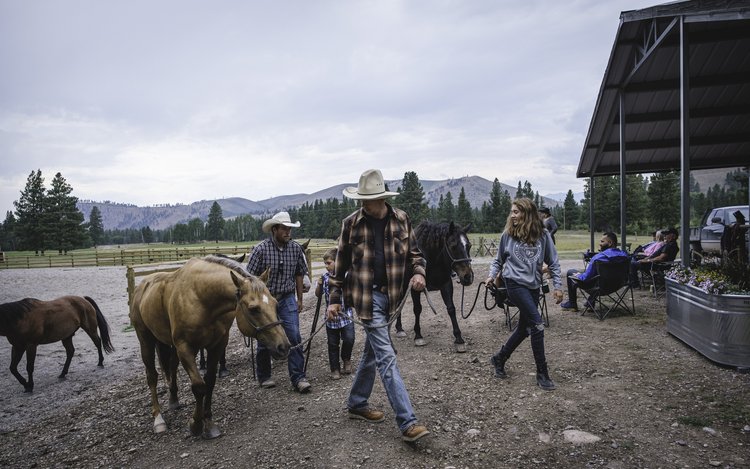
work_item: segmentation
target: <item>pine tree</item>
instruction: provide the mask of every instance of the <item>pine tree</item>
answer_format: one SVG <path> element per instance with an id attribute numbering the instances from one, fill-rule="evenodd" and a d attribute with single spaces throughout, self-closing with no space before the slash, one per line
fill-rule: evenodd
<path id="1" fill-rule="evenodd" d="M 51 188 L 47 193 L 44 229 L 46 233 L 46 238 L 49 242 L 51 247 L 57 250 L 61 254 L 82 246 L 86 236 L 84 221 L 84 216 L 77 207 L 78 198 L 71 195 L 73 189 L 59 171 L 53 178 Z"/>
<path id="2" fill-rule="evenodd" d="M 562 229 L 573 229 L 575 224 L 579 218 L 579 213 L 580 209 L 578 204 L 575 200 L 575 197 L 572 190 L 568 190 L 563 206 Z"/>
<path id="3" fill-rule="evenodd" d="M 210 209 L 207 222 L 206 233 L 207 240 L 217 242 L 223 238 L 223 231 L 225 223 L 222 210 L 217 201 L 214 201 Z"/>
<path id="4" fill-rule="evenodd" d="M 12 211 L 7 211 L 5 219 L 1 226 L 0 235 L 0 251 L 13 251 L 17 249 L 18 244 L 16 234 L 17 221 Z"/>
<path id="5" fill-rule="evenodd" d="M 43 230 L 45 207 L 46 190 L 44 186 L 44 179 L 40 170 L 31 172 L 27 179 L 26 187 L 21 191 L 21 196 L 18 201 L 14 201 L 14 205 L 16 209 L 17 228 L 16 233 L 19 239 L 20 249 L 34 250 L 38 255 L 40 251 L 43 255 L 47 246 L 45 240 L 45 230 Z"/>
<path id="6" fill-rule="evenodd" d="M 510 197 L 507 191 L 503 190 L 499 180 L 495 177 L 491 191 L 489 203 L 485 220 L 486 230 L 492 233 L 496 233 L 501 232 L 504 228 L 507 216 L 510 211 L 511 203 Z"/>
<path id="7" fill-rule="evenodd" d="M 678 224 L 680 219 L 680 202 L 679 179 L 679 172 L 675 171 L 658 173 L 651 176 L 647 193 L 649 198 L 649 212 L 651 216 L 652 226 L 656 228 L 663 228 L 672 227 Z"/>
<path id="8" fill-rule="evenodd" d="M 464 227 L 472 222 L 472 209 L 466 197 L 465 192 L 462 186 L 458 199 L 456 211 L 456 221 L 460 226 Z"/>
<path id="9" fill-rule="evenodd" d="M 454 221 L 456 214 L 456 208 L 453 202 L 451 192 L 447 192 L 444 198 L 441 194 L 441 200 L 438 207 L 439 220 L 447 222 Z"/>
<path id="10" fill-rule="evenodd" d="M 88 231 L 89 236 L 92 242 L 95 247 L 101 244 L 104 236 L 104 231 L 103 222 L 100 210 L 97 206 L 93 206 L 90 212 L 89 218 Z"/>
<path id="11" fill-rule="evenodd" d="M 401 186 L 398 190 L 399 195 L 394 199 L 394 205 L 407 212 L 414 226 L 427 217 L 429 210 L 427 205 L 424 200 L 425 193 L 416 173 L 411 171 L 405 173 L 402 181 Z"/>

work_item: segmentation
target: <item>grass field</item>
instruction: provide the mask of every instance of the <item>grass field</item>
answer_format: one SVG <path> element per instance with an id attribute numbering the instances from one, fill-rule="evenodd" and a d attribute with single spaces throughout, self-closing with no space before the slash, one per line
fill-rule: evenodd
<path id="1" fill-rule="evenodd" d="M 147 244 L 116 245 L 70 251 L 66 254 L 59 254 L 55 251 L 48 251 L 43 255 L 37 255 L 32 251 L 16 251 L 4 252 L 0 264 L 0 268 L 81 267 L 144 264 L 167 261 L 178 261 L 193 257 L 215 253 L 230 254 L 239 254 L 250 251 L 257 241 L 243 243 L 231 242 L 209 242 L 190 244 L 174 245 L 157 243 Z M 590 247 L 590 233 L 585 231 L 558 231 L 556 235 L 556 246 L 561 259 L 579 259 L 582 253 Z M 469 237 L 474 247 L 471 253 L 476 258 L 481 243 L 488 247 L 496 245 L 500 237 L 499 233 L 470 233 Z M 335 246 L 335 241 L 328 239 L 314 239 L 310 241 L 311 259 L 314 263 L 320 260 L 324 251 Z M 647 236 L 628 235 L 627 240 L 633 247 L 650 240 Z M 598 242 L 602 233 L 594 233 L 594 250 L 598 249 Z"/>

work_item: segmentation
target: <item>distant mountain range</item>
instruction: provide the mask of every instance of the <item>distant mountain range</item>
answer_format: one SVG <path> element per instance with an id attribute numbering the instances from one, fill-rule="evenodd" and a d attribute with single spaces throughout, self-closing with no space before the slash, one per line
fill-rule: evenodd
<path id="1" fill-rule="evenodd" d="M 178 223 L 185 223 L 194 218 L 207 219 L 213 200 L 202 200 L 187 205 L 183 204 L 140 207 L 130 204 L 107 202 L 79 201 L 77 205 L 87 220 L 93 206 L 97 206 L 102 216 L 104 229 L 139 229 L 147 225 L 152 229 L 165 229 Z M 312 203 L 316 200 L 341 199 L 343 188 L 350 186 L 357 186 L 355 182 L 341 184 L 324 189 L 311 194 L 299 194 L 283 195 L 258 201 L 254 201 L 238 197 L 216 199 L 222 209 L 223 216 L 228 219 L 241 215 L 249 214 L 258 217 L 269 216 L 278 211 L 303 205 L 307 202 Z M 467 199 L 472 207 L 481 207 L 483 202 L 488 201 L 493 182 L 477 176 L 467 176 L 459 178 L 435 181 L 419 180 L 425 192 L 426 202 L 432 207 L 436 206 L 440 198 L 450 192 L 456 204 L 462 187 Z M 564 193 L 561 199 L 554 197 L 543 197 L 544 205 L 550 207 L 559 205 L 564 198 Z M 390 190 L 396 191 L 401 185 L 402 180 L 391 180 L 386 182 Z M 512 199 L 515 195 L 518 188 L 501 183 L 502 189 L 507 190 Z"/>

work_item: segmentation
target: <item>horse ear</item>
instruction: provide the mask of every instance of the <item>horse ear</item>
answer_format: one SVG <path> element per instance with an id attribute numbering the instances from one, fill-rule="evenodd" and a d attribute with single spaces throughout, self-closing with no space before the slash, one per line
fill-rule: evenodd
<path id="1" fill-rule="evenodd" d="M 462 229 L 464 233 L 468 233 L 471 229 L 472 227 L 472 223 L 470 222 Z"/>
<path id="2" fill-rule="evenodd" d="M 268 280 L 270 276 L 270 272 L 271 268 L 269 266 L 259 277 L 259 278 L 263 283 L 267 285 Z"/>
<path id="3" fill-rule="evenodd" d="M 243 281 L 243 280 L 238 277 L 234 272 L 230 270 L 230 274 L 233 282 L 237 288 L 241 288 Z"/>
<path id="4" fill-rule="evenodd" d="M 453 221 L 452 220 L 449 224 L 448 231 L 449 234 L 455 231 L 455 225 Z"/>
<path id="5" fill-rule="evenodd" d="M 306 241 L 306 242 L 301 244 L 301 247 L 306 250 L 307 249 L 310 242 L 311 242 L 311 238 Z"/>

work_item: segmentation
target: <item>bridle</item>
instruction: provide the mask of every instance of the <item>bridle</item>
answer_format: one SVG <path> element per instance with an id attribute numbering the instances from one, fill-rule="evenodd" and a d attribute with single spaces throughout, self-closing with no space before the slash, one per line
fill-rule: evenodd
<path id="1" fill-rule="evenodd" d="M 249 324 L 255 331 L 256 336 L 261 333 L 270 329 L 277 326 L 281 326 L 283 323 L 278 320 L 265 324 L 259 327 L 252 323 L 250 319 L 250 315 L 247 315 L 247 320 Z M 235 309 L 236 313 L 239 310 L 244 309 L 240 300 L 241 298 L 241 289 L 238 287 L 236 291 L 236 297 L 237 301 Z"/>
<path id="2" fill-rule="evenodd" d="M 467 256 L 462 258 L 454 258 L 448 247 L 447 239 L 443 244 L 445 253 L 451 262 L 451 269 L 454 269 L 455 264 L 464 262 L 470 264 L 472 261 L 468 254 L 468 251 L 465 251 Z"/>

